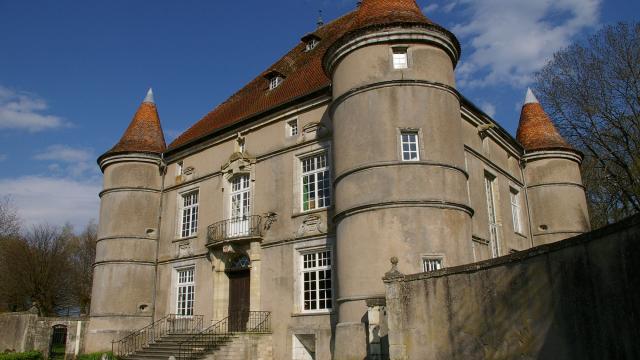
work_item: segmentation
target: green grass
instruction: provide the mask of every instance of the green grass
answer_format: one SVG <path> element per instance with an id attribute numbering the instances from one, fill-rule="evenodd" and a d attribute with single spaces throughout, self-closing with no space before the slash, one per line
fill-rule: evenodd
<path id="1" fill-rule="evenodd" d="M 28 351 L 30 352 L 12 353 L 1 353 L 0 356 L 0 360 L 42 360 L 43 358 L 42 354 L 40 352 L 36 351 Z"/>

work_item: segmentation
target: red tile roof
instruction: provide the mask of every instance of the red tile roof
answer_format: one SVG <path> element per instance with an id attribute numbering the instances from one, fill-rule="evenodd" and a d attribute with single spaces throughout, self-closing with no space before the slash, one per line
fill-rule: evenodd
<path id="1" fill-rule="evenodd" d="M 522 109 L 516 139 L 520 142 L 527 151 L 531 151 L 557 148 L 562 149 L 574 150 L 560 134 L 550 118 L 538 102 L 525 103 Z"/>
<path id="2" fill-rule="evenodd" d="M 166 145 L 156 106 L 153 102 L 145 101 L 140 106 L 136 112 L 129 126 L 120 140 L 116 145 L 102 156 L 119 153 L 130 152 L 156 153 L 159 154 L 166 150 Z"/>
<path id="3" fill-rule="evenodd" d="M 225 127 L 265 112 L 278 106 L 286 104 L 296 99 L 316 92 L 329 86 L 331 81 L 324 72 L 322 65 L 322 58 L 329 47 L 346 34 L 362 28 L 377 25 L 395 23 L 417 23 L 435 25 L 424 16 L 414 0 L 364 0 L 358 10 L 351 12 L 336 20 L 317 29 L 313 34 L 320 38 L 320 43 L 312 50 L 306 51 L 306 44 L 300 43 L 282 58 L 228 99 L 213 110 L 173 141 L 169 146 L 169 150 L 175 149 L 211 134 Z M 285 78 L 281 85 L 272 90 L 267 89 L 269 85 L 265 75 L 274 71 L 281 73 Z"/>

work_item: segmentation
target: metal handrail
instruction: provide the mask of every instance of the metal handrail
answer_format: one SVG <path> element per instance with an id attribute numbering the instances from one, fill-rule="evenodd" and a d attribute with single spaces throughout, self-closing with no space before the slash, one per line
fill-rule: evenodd
<path id="1" fill-rule="evenodd" d="M 221 345 L 229 339 L 233 334 L 240 333 L 267 333 L 271 332 L 270 311 L 252 311 L 240 310 L 231 312 L 227 317 L 215 323 L 208 328 L 195 335 L 191 338 L 180 343 L 177 360 L 193 360 L 197 358 L 201 355 Z"/>
<path id="2" fill-rule="evenodd" d="M 203 323 L 203 315 L 193 315 L 189 316 L 174 314 L 169 314 L 151 324 L 133 332 L 119 340 L 112 342 L 112 353 L 117 357 L 123 357 L 134 353 L 141 350 L 157 340 L 169 334 L 190 334 L 202 331 Z"/>
<path id="3" fill-rule="evenodd" d="M 262 217 L 257 215 L 238 217 L 219 221 L 209 226 L 207 234 L 208 242 L 210 244 L 236 238 L 251 237 L 260 237 L 262 233 L 261 225 Z"/>

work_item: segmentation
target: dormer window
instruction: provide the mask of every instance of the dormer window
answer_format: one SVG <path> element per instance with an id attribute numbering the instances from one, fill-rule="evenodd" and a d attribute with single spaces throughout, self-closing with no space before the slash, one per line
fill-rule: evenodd
<path id="1" fill-rule="evenodd" d="M 283 81 L 284 80 L 284 76 L 280 73 L 276 71 L 269 71 L 265 76 L 265 77 L 269 82 L 269 90 L 272 90 L 279 86 Z"/>
<path id="2" fill-rule="evenodd" d="M 307 51 L 307 52 L 312 50 L 318 45 L 320 41 L 319 37 L 313 34 L 309 34 L 300 39 L 306 44 L 305 51 Z"/>
<path id="3" fill-rule="evenodd" d="M 276 77 L 271 78 L 269 84 L 269 89 L 272 90 L 279 86 L 282 83 L 283 79 L 281 76 L 274 76 Z"/>

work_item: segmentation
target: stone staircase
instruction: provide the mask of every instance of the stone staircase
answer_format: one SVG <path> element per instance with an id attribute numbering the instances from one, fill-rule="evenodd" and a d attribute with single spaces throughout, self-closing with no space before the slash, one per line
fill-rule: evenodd
<path id="1" fill-rule="evenodd" d="M 177 359 L 179 359 L 179 347 L 181 342 L 191 339 L 195 334 L 166 334 L 166 335 L 147 345 L 133 353 L 125 356 L 121 356 L 120 359 L 127 360 L 168 360 L 170 356 L 174 356 Z M 203 351 L 195 357 L 201 359 L 225 346 L 228 343 L 232 343 L 234 339 L 233 335 L 228 337 L 222 338 L 220 343 L 206 350 Z"/>

